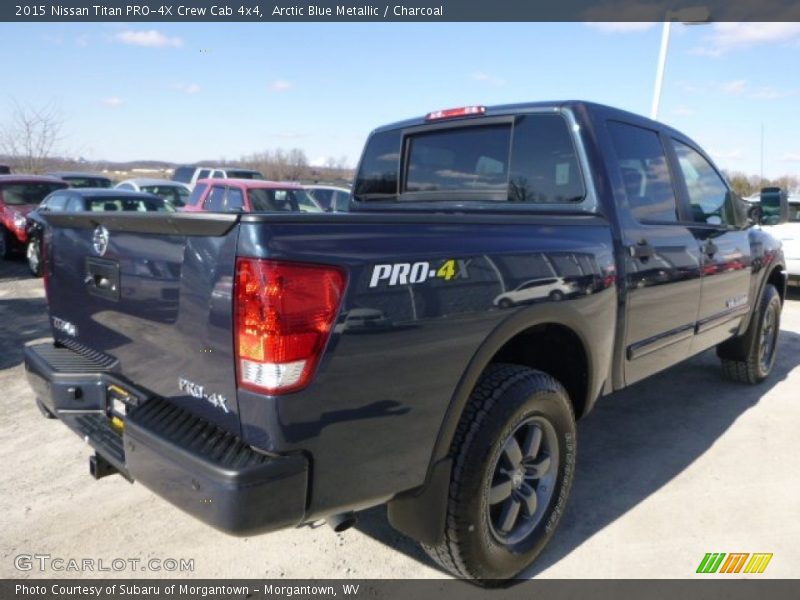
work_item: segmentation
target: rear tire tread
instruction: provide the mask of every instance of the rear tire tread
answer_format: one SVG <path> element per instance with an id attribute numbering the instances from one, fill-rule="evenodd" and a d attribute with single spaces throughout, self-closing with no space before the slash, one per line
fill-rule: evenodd
<path id="1" fill-rule="evenodd" d="M 466 449 L 477 434 L 492 408 L 503 395 L 508 388 L 524 380 L 534 381 L 541 391 L 552 391 L 560 394 L 565 398 L 569 397 L 562 385 L 552 377 L 540 371 L 518 365 L 497 363 L 488 366 L 478 382 L 465 408 L 457 427 L 451 447 L 451 455 L 455 457 L 448 498 L 446 523 L 442 541 L 436 545 L 422 544 L 423 548 L 434 561 L 447 571 L 462 579 L 480 579 L 480 575 L 470 571 L 463 558 L 463 552 L 457 535 L 458 525 L 455 515 L 459 513 L 458 506 L 464 469 L 475 466 L 465 464 Z M 574 413 L 571 403 L 566 401 L 573 419 Z"/>

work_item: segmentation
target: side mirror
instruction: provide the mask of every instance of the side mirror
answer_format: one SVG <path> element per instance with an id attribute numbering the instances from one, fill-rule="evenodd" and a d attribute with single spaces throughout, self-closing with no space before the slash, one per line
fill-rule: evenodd
<path id="1" fill-rule="evenodd" d="M 785 190 L 775 187 L 770 187 L 761 189 L 760 200 L 761 215 L 760 220 L 761 225 L 777 225 L 788 222 L 789 212 L 788 196 Z"/>

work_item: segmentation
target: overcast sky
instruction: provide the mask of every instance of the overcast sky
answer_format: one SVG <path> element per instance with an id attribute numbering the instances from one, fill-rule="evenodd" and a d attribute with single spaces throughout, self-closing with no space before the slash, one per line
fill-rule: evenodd
<path id="1" fill-rule="evenodd" d="M 661 32 L 661 24 L 458 24 L 369 23 L 365 24 L 4 24 L 0 24 L 3 53 L 3 85 L 0 89 L 0 123 L 13 102 L 38 105 L 52 100 L 65 117 L 64 147 L 71 155 L 110 160 L 159 159 L 181 162 L 220 158 L 233 159 L 264 149 L 300 147 L 314 163 L 342 155 L 355 164 L 368 131 L 381 124 L 451 106 L 578 98 L 605 103 L 643 114 L 649 114 Z M 800 23 L 738 24 L 722 23 L 703 26 L 673 25 L 660 117 L 699 142 L 723 168 L 759 173 L 761 124 L 766 132 L 765 175 L 800 174 Z"/>

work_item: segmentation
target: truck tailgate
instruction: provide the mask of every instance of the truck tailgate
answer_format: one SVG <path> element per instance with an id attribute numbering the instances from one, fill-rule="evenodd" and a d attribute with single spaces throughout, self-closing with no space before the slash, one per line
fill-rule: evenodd
<path id="1" fill-rule="evenodd" d="M 174 215 L 78 213 L 46 216 L 50 225 L 46 240 L 46 283 L 53 334 L 56 341 L 81 352 L 98 352 L 117 360 L 119 373 L 137 388 L 156 394 L 235 433 L 240 434 L 232 333 L 232 285 L 235 266 L 237 216 L 216 214 L 178 214 Z"/>

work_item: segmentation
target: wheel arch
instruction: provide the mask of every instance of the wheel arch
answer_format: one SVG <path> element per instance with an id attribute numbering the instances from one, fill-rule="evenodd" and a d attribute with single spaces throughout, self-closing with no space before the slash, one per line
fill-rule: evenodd
<path id="1" fill-rule="evenodd" d="M 534 361 L 522 361 L 515 363 L 538 368 L 558 379 L 568 391 L 576 418 L 586 414 L 592 407 L 610 373 L 613 344 L 613 331 L 608 335 L 607 321 L 589 318 L 590 311 L 583 311 L 573 307 L 574 303 L 560 302 L 532 306 L 515 312 L 496 327 L 472 356 L 451 398 L 435 443 L 425 483 L 422 487 L 397 497 L 388 503 L 389 522 L 397 529 L 422 543 L 437 544 L 444 530 L 444 517 L 452 465 L 450 449 L 455 433 L 473 389 L 488 366 L 496 362 L 512 362 L 518 346 L 524 341 L 530 342 L 552 336 L 560 340 L 570 340 L 570 347 L 581 363 L 577 368 L 581 373 L 581 383 L 564 382 L 564 370 L 556 374 Z"/>

